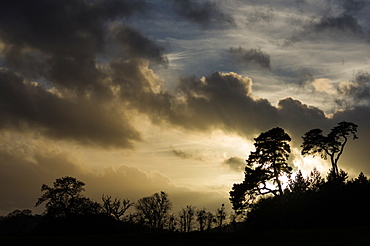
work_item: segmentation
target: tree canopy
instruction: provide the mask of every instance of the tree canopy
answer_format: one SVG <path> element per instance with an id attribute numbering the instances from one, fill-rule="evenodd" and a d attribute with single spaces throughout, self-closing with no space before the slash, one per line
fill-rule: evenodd
<path id="1" fill-rule="evenodd" d="M 256 138 L 254 140 L 255 152 L 253 150 L 246 161 L 245 176 L 243 183 L 238 184 L 234 184 L 232 191 L 230 193 L 231 196 L 230 201 L 232 202 L 234 210 L 244 209 L 246 204 L 250 203 L 252 201 L 259 195 L 269 194 L 278 195 L 284 194 L 281 182 L 278 178 L 284 174 L 289 174 L 292 170 L 292 169 L 287 162 L 291 149 L 289 143 L 291 140 L 290 136 L 280 127 L 276 127 L 266 132 L 262 133 Z"/>
<path id="2" fill-rule="evenodd" d="M 35 206 L 38 206 L 45 202 L 46 202 L 46 209 L 45 213 L 57 217 L 63 217 L 75 214 L 97 213 L 97 211 L 101 209 L 99 204 L 83 196 L 82 193 L 85 189 L 83 187 L 85 184 L 73 177 L 66 176 L 58 179 L 53 183 L 53 188 L 45 184 L 42 185 L 41 190 L 44 194 L 39 198 Z"/>
<path id="3" fill-rule="evenodd" d="M 326 159 L 329 157 L 332 165 L 332 170 L 334 177 L 339 177 L 338 161 L 344 150 L 344 148 L 350 136 L 357 140 L 357 125 L 353 123 L 344 121 L 337 124 L 338 125 L 331 129 L 330 133 L 326 136 L 323 135 L 323 131 L 320 129 L 313 129 L 305 133 L 303 137 L 302 150 L 301 152 L 303 156 L 311 155 L 315 156 L 319 155 L 321 158 Z"/>
<path id="4" fill-rule="evenodd" d="M 148 197 L 144 197 L 138 200 L 136 204 L 136 208 L 138 211 L 138 215 L 143 224 L 147 225 L 154 231 L 158 231 L 163 230 L 169 218 L 169 212 L 172 208 L 172 203 L 169 199 L 168 193 L 163 192 L 153 194 L 153 195 Z"/>

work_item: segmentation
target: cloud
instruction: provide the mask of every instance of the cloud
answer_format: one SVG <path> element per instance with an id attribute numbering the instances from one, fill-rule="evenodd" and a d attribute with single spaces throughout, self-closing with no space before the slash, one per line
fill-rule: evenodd
<path id="1" fill-rule="evenodd" d="M 165 65 L 169 61 L 163 55 L 165 49 L 154 42 L 154 41 L 144 36 L 138 31 L 128 26 L 122 25 L 118 25 L 120 26 L 115 25 L 112 29 L 113 38 L 113 42 L 121 48 L 123 57 L 132 58 L 142 58 L 161 64 Z"/>
<path id="2" fill-rule="evenodd" d="M 317 23 L 313 26 L 313 30 L 317 32 L 349 32 L 357 36 L 361 36 L 363 33 L 362 28 L 358 23 L 356 19 L 353 16 L 345 14 L 340 16 L 334 17 L 325 17 L 320 20 L 321 21 Z"/>
<path id="3" fill-rule="evenodd" d="M 214 2 L 207 0 L 200 1 L 192 0 L 174 1 L 172 0 L 173 8 L 178 15 L 185 18 L 190 21 L 198 24 L 203 28 L 218 28 L 233 27 L 235 24 L 233 17 L 227 14 Z"/>
<path id="4" fill-rule="evenodd" d="M 265 120 L 267 115 L 271 117 L 276 117 L 276 109 L 266 100 L 252 98 L 252 79 L 241 76 L 235 73 L 214 73 L 208 76 L 198 79 L 194 77 L 181 78 L 179 88 L 183 111 L 183 120 L 175 123 L 180 124 L 188 129 L 201 130 L 206 130 L 221 129 L 227 132 L 232 132 L 245 136 L 256 130 L 271 124 Z"/>
<path id="5" fill-rule="evenodd" d="M 298 41 L 312 40 L 321 39 L 337 39 L 343 40 L 356 38 L 357 39 L 364 40 L 366 34 L 356 18 L 352 15 L 344 13 L 337 16 L 327 16 L 325 15 L 319 18 L 314 18 L 313 20 L 309 21 L 303 26 L 303 30 L 300 34 L 296 35 L 292 38 L 293 42 Z"/>
<path id="6" fill-rule="evenodd" d="M 171 152 L 177 156 L 178 157 L 182 159 L 191 159 L 201 161 L 203 161 L 203 158 L 201 156 L 197 156 L 197 155 L 185 152 L 186 151 L 179 150 L 172 148 Z"/>
<path id="7" fill-rule="evenodd" d="M 314 79 L 310 81 L 305 81 L 306 89 L 310 87 L 312 88 L 313 92 L 324 94 L 329 100 L 333 100 L 336 104 L 342 108 L 351 108 L 355 106 L 364 105 L 369 105 L 370 91 L 370 75 L 366 72 L 359 72 L 354 76 L 353 81 L 341 81 L 337 83 L 325 78 Z"/>
<path id="8" fill-rule="evenodd" d="M 327 94 L 333 95 L 337 94 L 337 92 L 332 84 L 332 82 L 328 79 L 324 78 L 320 78 L 312 81 L 311 84 L 317 92 L 323 92 Z"/>
<path id="9" fill-rule="evenodd" d="M 225 166 L 226 166 L 232 170 L 236 172 L 243 172 L 246 165 L 246 163 L 244 159 L 237 157 L 231 157 L 227 159 L 221 164 Z"/>
<path id="10" fill-rule="evenodd" d="M 242 47 L 236 48 L 231 47 L 233 48 L 230 48 L 229 53 L 235 60 L 238 64 L 242 66 L 244 65 L 248 67 L 248 66 L 271 70 L 270 63 L 270 55 L 265 52 L 261 51 L 261 49 L 252 49 L 246 50 Z"/>
<path id="11" fill-rule="evenodd" d="M 343 81 L 339 83 L 338 88 L 338 93 L 340 97 L 336 101 L 339 105 L 343 106 L 352 107 L 355 105 L 369 105 L 370 103 L 370 81 L 366 82 L 362 81 L 366 78 L 361 75 L 358 78 L 360 82 Z"/>
<path id="12" fill-rule="evenodd" d="M 300 137 L 306 132 L 311 129 L 320 127 L 325 127 L 331 124 L 329 120 L 323 111 L 316 107 L 310 106 L 290 97 L 279 100 L 277 108 L 281 120 L 280 120 L 279 124 L 288 131 L 292 135 L 291 137 L 297 141 L 299 141 L 295 143 L 300 145 Z"/>
<path id="13" fill-rule="evenodd" d="M 132 147 L 132 141 L 136 141 L 140 140 L 140 135 L 125 118 L 125 116 L 115 111 L 115 109 L 84 98 L 60 98 L 56 94 L 49 92 L 42 86 L 36 82 L 32 83 L 28 82 L 21 77 L 4 69 L 0 69 L 0 108 L 1 118 L 0 129 L 11 129 L 21 131 L 37 131 L 48 137 L 55 139 L 70 140 L 83 144 L 92 145 L 97 145 L 101 147 L 120 147 L 127 148 Z"/>
<path id="14" fill-rule="evenodd" d="M 298 80 L 299 81 L 297 81 L 300 86 L 303 86 L 307 84 L 307 83 L 311 84 L 315 79 L 313 75 L 310 70 L 304 69 L 300 69 L 299 71 Z"/>
<path id="15" fill-rule="evenodd" d="M 266 23 L 268 24 L 275 19 L 274 9 L 270 7 L 260 7 L 252 10 L 254 11 L 251 13 L 247 13 L 247 17 L 246 17 L 248 26 L 252 26 L 255 25 L 257 23 Z"/>
<path id="16" fill-rule="evenodd" d="M 355 82 L 363 84 L 368 83 L 370 82 L 370 73 L 366 72 L 358 72 L 355 77 Z"/>

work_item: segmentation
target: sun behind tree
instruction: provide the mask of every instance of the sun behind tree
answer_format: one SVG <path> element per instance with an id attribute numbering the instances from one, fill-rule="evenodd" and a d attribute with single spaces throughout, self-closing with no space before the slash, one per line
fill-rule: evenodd
<path id="1" fill-rule="evenodd" d="M 352 136 L 354 140 L 358 138 L 356 134 L 357 130 L 357 125 L 353 123 L 344 121 L 337 124 L 338 125 L 331 129 L 330 133 L 326 136 L 323 135 L 321 129 L 313 129 L 305 133 L 306 134 L 302 137 L 303 141 L 301 146 L 302 150 L 301 154 L 304 156 L 310 155 L 315 156 L 317 155 L 326 160 L 329 156 L 332 166 L 331 172 L 334 179 L 338 178 L 340 174 L 338 167 L 338 161 L 343 152 L 349 136 Z"/>
<path id="2" fill-rule="evenodd" d="M 290 147 L 289 143 L 291 140 L 290 136 L 280 127 L 276 127 L 266 132 L 262 133 L 256 138 L 254 143 L 256 150 L 251 152 L 248 159 L 246 160 L 247 164 L 245 168 L 245 178 L 243 182 L 244 183 L 236 184 L 235 183 L 230 194 L 231 196 L 230 201 L 232 202 L 234 211 L 243 210 L 259 195 L 271 194 L 276 195 L 283 195 L 282 183 L 278 178 L 284 174 L 291 174 L 292 169 L 287 162 L 290 152 Z M 271 188 L 271 182 L 275 184 L 275 188 Z"/>

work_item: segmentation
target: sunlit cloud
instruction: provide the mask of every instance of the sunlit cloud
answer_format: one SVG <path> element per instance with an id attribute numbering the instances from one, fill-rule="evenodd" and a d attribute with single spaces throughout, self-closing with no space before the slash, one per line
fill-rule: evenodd
<path id="1" fill-rule="evenodd" d="M 328 79 L 322 78 L 318 78 L 320 79 L 316 79 L 311 83 L 315 90 L 319 92 L 323 92 L 328 94 L 333 95 L 337 94 L 337 92 L 332 84 L 332 82 Z"/>

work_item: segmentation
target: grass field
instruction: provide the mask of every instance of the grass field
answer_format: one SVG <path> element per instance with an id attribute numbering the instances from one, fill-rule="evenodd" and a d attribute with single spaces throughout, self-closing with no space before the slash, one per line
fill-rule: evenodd
<path id="1" fill-rule="evenodd" d="M 78 236 L 54 237 L 0 237 L 0 246 L 34 245 L 43 246 L 49 245 L 58 246 L 82 246 L 87 245 L 92 246 L 141 245 L 181 246 L 190 245 L 194 246 L 209 245 L 228 245 L 232 246 L 241 245 L 245 246 L 252 245 L 260 246 L 265 245 L 283 246 L 293 245 L 298 246 L 300 245 L 305 246 L 336 245 L 343 246 L 347 245 L 366 246 L 370 246 L 370 227 L 354 227 L 350 228 L 331 228 L 299 230 L 269 231 L 259 231 L 240 233 L 199 233 L 181 234 L 173 233 L 151 234 L 130 234 L 108 235 Z"/>

